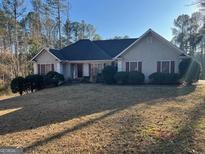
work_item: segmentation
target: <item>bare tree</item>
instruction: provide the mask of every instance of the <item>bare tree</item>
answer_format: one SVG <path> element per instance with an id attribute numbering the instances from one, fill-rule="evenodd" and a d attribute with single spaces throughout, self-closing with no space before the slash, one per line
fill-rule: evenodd
<path id="1" fill-rule="evenodd" d="M 50 7 L 53 11 L 51 11 L 55 14 L 56 14 L 57 23 L 58 27 L 58 40 L 59 38 L 58 43 L 59 41 L 58 45 L 59 43 L 58 47 L 61 48 L 62 44 L 60 43 L 62 43 L 61 28 L 61 13 L 63 13 L 65 11 L 66 7 L 65 0 L 47 0 L 47 4 L 49 8 Z"/>
<path id="2" fill-rule="evenodd" d="M 7 16 L 10 18 L 11 22 L 14 26 L 14 50 L 16 58 L 18 59 L 19 52 L 18 51 L 18 27 L 19 29 L 18 19 L 21 15 L 22 16 L 25 11 L 25 10 L 26 9 L 22 8 L 24 1 L 25 0 L 3 0 L 3 8 Z M 17 61 L 17 71 L 19 68 L 19 64 Z M 17 73 L 16 75 L 18 75 Z"/>

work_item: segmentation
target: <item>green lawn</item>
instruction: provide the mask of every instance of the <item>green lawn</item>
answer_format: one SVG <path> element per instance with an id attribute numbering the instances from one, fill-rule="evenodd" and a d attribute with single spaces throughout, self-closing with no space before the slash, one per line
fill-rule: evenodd
<path id="1" fill-rule="evenodd" d="M 77 85 L 65 86 L 43 90 L 35 93 L 0 101 L 0 147 L 5 146 L 16 146 L 23 147 L 26 153 L 145 153 L 149 152 L 156 153 L 205 153 L 205 85 L 184 87 L 168 86 L 112 86 L 92 84 L 75 84 Z"/>

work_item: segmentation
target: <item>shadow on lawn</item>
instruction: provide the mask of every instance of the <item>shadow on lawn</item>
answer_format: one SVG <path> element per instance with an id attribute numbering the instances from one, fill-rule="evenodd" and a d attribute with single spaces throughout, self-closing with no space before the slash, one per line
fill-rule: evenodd
<path id="1" fill-rule="evenodd" d="M 0 101 L 0 111 L 2 110 L 19 108 L 21 107 L 23 109 L 17 111 L 6 114 L 0 116 L 0 135 L 15 132 L 31 129 L 50 124 L 66 121 L 83 116 L 105 111 L 106 110 L 115 110 L 106 115 L 98 119 L 98 118 L 92 121 L 81 124 L 73 128 L 60 133 L 42 141 L 35 143 L 30 147 L 36 146 L 43 143 L 65 134 L 81 128 L 86 126 L 100 119 L 115 113 L 116 112 L 124 109 L 130 106 L 140 103 L 152 104 L 157 103 L 157 99 L 173 99 L 178 96 L 187 95 L 195 90 L 195 86 L 182 87 L 168 86 L 116 86 L 94 85 L 93 84 L 89 85 L 79 85 L 49 89 L 39 92 L 20 97 Z"/>
<path id="2" fill-rule="evenodd" d="M 121 109 L 117 109 L 112 111 L 111 111 L 103 115 L 98 118 L 93 119 L 79 124 L 69 129 L 67 129 L 58 133 L 57 133 L 42 140 L 39 140 L 24 148 L 23 150 L 24 152 L 28 152 L 34 148 L 47 143 L 48 142 L 54 140 L 63 136 L 69 133 L 73 132 L 77 130 L 79 130 L 90 125 L 90 124 L 94 124 L 93 123 L 103 119 L 114 114 L 120 110 Z"/>
<path id="3" fill-rule="evenodd" d="M 152 144 L 146 147 L 146 150 L 150 153 L 203 153 L 203 151 L 196 151 L 201 149 L 198 148 L 200 147 L 195 147 L 198 145 L 194 145 L 194 139 L 193 137 L 196 130 L 195 130 L 197 126 L 199 119 L 203 116 L 205 116 L 205 99 L 204 102 L 199 103 L 190 110 L 189 110 L 187 114 L 188 116 L 184 125 L 182 126 L 172 140 L 161 140 L 156 144 Z"/>
<path id="4" fill-rule="evenodd" d="M 204 152 L 196 143 L 194 139 L 194 137 L 200 118 L 205 116 L 205 99 L 204 97 L 204 101 L 197 104 L 192 108 L 189 110 L 185 112 L 187 116 L 188 117 L 184 119 L 185 121 L 182 126 L 178 126 L 180 127 L 176 134 L 172 136 L 167 136 L 167 138 L 159 138 L 154 142 L 152 143 L 153 139 L 150 138 L 150 142 L 148 141 L 144 138 L 141 143 L 146 144 L 144 145 L 140 144 L 136 144 L 132 141 L 133 144 L 130 147 L 132 148 L 127 148 L 125 145 L 124 147 L 117 142 L 113 145 L 111 146 L 115 148 L 107 148 L 107 153 L 151 153 L 155 154 L 164 153 L 204 153 Z M 131 140 L 129 137 L 126 141 L 126 142 L 130 142 Z M 169 110 L 169 112 L 171 112 L 175 113 L 177 111 L 173 111 Z M 123 135 L 123 132 L 119 133 Z M 138 139 L 140 138 L 142 137 L 138 137 Z M 114 137 L 118 138 L 117 136 Z M 112 139 L 115 140 L 116 142 L 116 139 Z"/>

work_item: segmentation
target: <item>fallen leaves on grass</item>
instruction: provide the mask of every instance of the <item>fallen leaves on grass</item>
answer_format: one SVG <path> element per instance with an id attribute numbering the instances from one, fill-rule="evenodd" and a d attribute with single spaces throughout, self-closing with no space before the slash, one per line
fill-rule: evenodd
<path id="1" fill-rule="evenodd" d="M 0 146 L 18 146 L 29 149 L 26 153 L 184 153 L 205 152 L 205 143 L 204 139 L 205 135 L 205 111 L 203 106 L 205 97 L 205 86 L 189 87 L 161 86 L 112 86 L 89 84 L 83 85 L 75 85 L 44 90 L 36 93 L 0 102 L 0 112 L 5 109 L 10 110 L 22 107 L 22 109 L 0 115 L 0 123 L 8 127 L 4 128 L 0 127 Z"/>

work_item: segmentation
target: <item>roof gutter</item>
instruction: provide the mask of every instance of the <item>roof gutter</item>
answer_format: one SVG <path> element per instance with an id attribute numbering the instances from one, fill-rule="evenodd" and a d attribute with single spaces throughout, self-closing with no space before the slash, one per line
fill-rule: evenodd
<path id="1" fill-rule="evenodd" d="M 76 63 L 90 63 L 103 62 L 111 62 L 115 60 L 112 59 L 110 60 L 63 60 L 62 62 Z"/>

